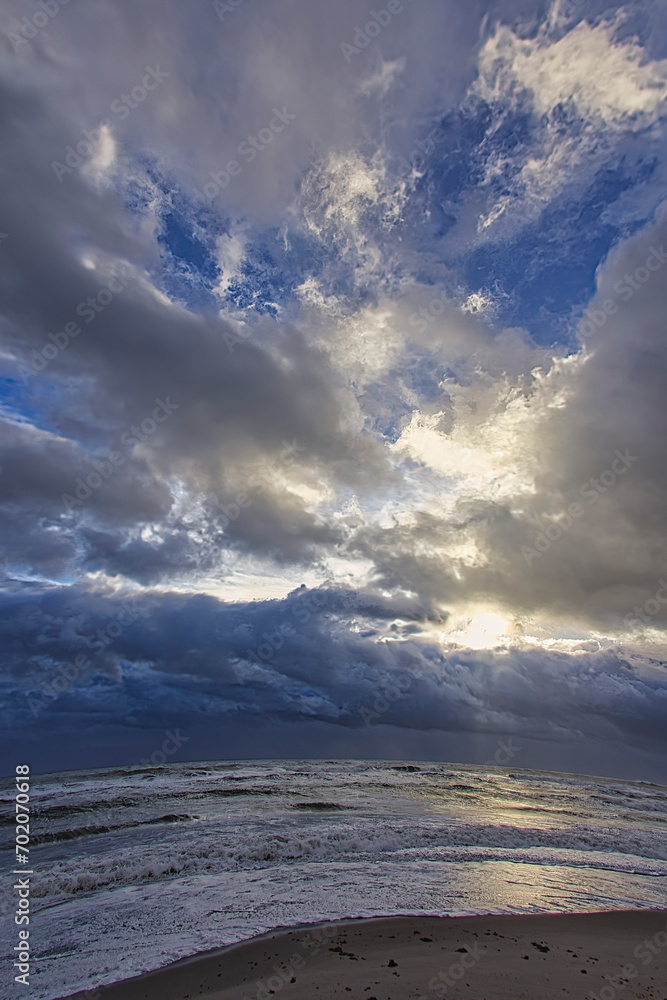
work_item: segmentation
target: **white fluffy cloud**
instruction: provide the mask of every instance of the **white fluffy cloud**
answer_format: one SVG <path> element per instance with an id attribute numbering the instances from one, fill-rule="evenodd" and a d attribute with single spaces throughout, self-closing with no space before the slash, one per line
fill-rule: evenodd
<path id="1" fill-rule="evenodd" d="M 591 22 L 584 19 L 575 24 L 546 24 L 534 35 L 524 38 L 509 26 L 499 23 L 479 54 L 479 77 L 471 88 L 470 95 L 507 109 L 527 108 L 539 122 L 530 145 L 523 152 L 523 163 L 511 182 L 511 190 L 489 206 L 479 219 L 479 231 L 498 239 L 529 221 L 535 221 L 548 204 L 566 188 L 571 195 L 584 191 L 601 165 L 619 164 L 634 135 L 649 134 L 653 141 L 664 138 L 667 88 L 667 59 L 650 59 L 637 38 L 621 34 L 629 12 L 620 10 Z M 511 164 L 513 153 L 501 153 L 487 165 L 487 181 L 503 174 Z"/>

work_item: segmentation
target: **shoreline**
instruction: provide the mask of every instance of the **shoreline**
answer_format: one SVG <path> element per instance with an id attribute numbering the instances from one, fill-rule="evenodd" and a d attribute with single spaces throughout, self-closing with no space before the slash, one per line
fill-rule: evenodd
<path id="1" fill-rule="evenodd" d="M 601 999 L 667 997 L 667 908 L 602 911 L 572 914 L 552 913 L 475 916 L 399 916 L 358 918 L 278 929 L 250 939 L 192 955 L 150 972 L 105 986 L 60 996 L 58 1000 L 173 1000 L 195 1000 L 196 996 L 216 1000 L 268 1000 L 280 994 L 287 1000 L 330 1000 L 341 997 L 370 1000 L 433 1000 L 449 996 L 474 1000 L 532 1000 L 570 996 Z"/>

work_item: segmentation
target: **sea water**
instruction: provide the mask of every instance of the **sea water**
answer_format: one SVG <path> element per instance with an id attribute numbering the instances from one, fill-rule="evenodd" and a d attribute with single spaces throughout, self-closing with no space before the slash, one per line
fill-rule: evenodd
<path id="1" fill-rule="evenodd" d="M 273 761 L 208 762 L 70 772 L 31 778 L 31 998 L 46 1000 L 139 974 L 200 951 L 242 940 L 275 928 L 348 917 L 406 914 L 457 915 L 487 913 L 573 912 L 667 906 L 667 788 L 649 783 L 483 766 L 365 761 Z M 8 866 L 13 867 L 13 821 L 6 811 L 2 846 Z M 2 783 L 3 812 L 12 805 L 11 783 Z M 3 902 L 5 931 L 12 926 L 8 891 Z"/>

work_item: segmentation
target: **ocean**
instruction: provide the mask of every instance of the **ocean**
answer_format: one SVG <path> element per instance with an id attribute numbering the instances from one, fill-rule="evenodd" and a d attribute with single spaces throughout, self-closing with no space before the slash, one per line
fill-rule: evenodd
<path id="1" fill-rule="evenodd" d="M 636 908 L 667 908 L 667 788 L 652 783 L 494 767 L 417 762 L 277 760 L 193 763 L 80 771 L 31 777 L 31 998 L 45 1000 L 138 974 L 200 951 L 235 942 L 277 928 L 341 918 L 398 914 L 460 915 L 494 913 L 567 912 Z M 2 782 L 2 851 L 13 869 L 12 782 Z M 9 954 L 14 935 L 11 889 L 2 895 Z M 5 978 L 4 996 L 15 996 L 14 983 Z"/>

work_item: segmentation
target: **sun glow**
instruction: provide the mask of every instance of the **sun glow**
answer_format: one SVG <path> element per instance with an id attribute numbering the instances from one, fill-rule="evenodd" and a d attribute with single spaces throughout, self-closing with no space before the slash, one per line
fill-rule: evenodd
<path id="1" fill-rule="evenodd" d="M 484 613 L 474 617 L 454 632 L 447 635 L 449 640 L 472 649 L 491 649 L 501 645 L 505 645 L 510 641 L 508 636 L 509 622 L 496 613 Z"/>

